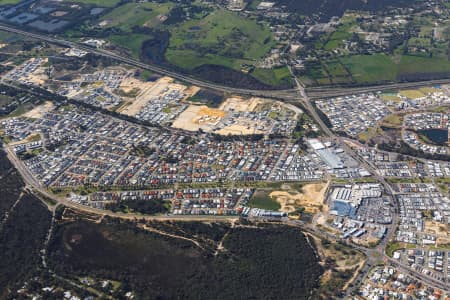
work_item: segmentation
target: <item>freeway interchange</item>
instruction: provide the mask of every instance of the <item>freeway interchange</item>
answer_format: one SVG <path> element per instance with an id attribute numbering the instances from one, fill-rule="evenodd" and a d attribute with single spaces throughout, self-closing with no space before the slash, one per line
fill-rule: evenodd
<path id="1" fill-rule="evenodd" d="M 349 245 L 364 253 L 367 258 L 365 265 L 360 271 L 356 281 L 361 281 L 367 274 L 371 267 L 377 264 L 380 260 L 380 256 L 385 260 L 413 277 L 417 278 L 431 286 L 450 293 L 448 286 L 444 283 L 414 270 L 387 256 L 385 250 L 388 241 L 393 240 L 399 216 L 399 208 L 392 189 L 383 176 L 379 176 L 373 166 L 360 157 L 345 141 L 345 139 L 333 133 L 324 123 L 311 103 L 311 99 L 325 98 L 346 95 L 356 93 L 363 93 L 402 88 L 410 88 L 424 85 L 449 83 L 450 80 L 439 80 L 411 83 L 402 83 L 379 86 L 348 89 L 332 88 L 314 88 L 306 89 L 295 77 L 296 88 L 288 90 L 260 91 L 228 87 L 203 81 L 156 66 L 143 63 L 133 59 L 127 58 L 105 50 L 88 47 L 82 44 L 64 40 L 46 35 L 32 33 L 6 26 L 0 24 L 0 30 L 6 31 L 68 47 L 81 49 L 87 52 L 111 58 L 120 62 L 175 78 L 181 81 L 202 87 L 224 92 L 250 96 L 256 96 L 279 99 L 288 102 L 302 104 L 309 114 L 319 126 L 324 134 L 345 150 L 348 154 L 370 172 L 373 178 L 382 184 L 391 201 L 394 208 L 392 224 L 388 229 L 388 234 L 376 248 L 370 248 L 354 245 Z M 140 214 L 133 214 L 115 213 L 75 203 L 64 198 L 51 193 L 35 179 L 28 169 L 9 147 L 5 147 L 8 157 L 21 174 L 29 190 L 36 191 L 60 204 L 90 213 L 130 219 L 141 218 L 152 220 L 221 221 L 227 221 L 238 218 L 235 216 L 176 216 L 172 215 L 152 216 L 144 216 Z M 311 225 L 286 219 L 287 224 L 300 227 L 306 232 L 335 241 L 342 241 L 338 238 Z M 354 292 L 355 286 L 347 291 L 347 296 Z"/>

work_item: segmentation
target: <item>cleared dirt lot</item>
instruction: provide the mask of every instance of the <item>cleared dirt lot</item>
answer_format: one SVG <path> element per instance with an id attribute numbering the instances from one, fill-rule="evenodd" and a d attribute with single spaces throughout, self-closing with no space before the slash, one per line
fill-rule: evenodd
<path id="1" fill-rule="evenodd" d="M 40 118 L 47 112 L 51 111 L 54 107 L 53 103 L 49 101 L 46 101 L 44 104 L 37 106 L 31 110 L 27 112 L 23 115 L 23 117 L 32 118 Z"/>
<path id="2" fill-rule="evenodd" d="M 450 244 L 450 228 L 448 225 L 440 223 L 433 221 L 425 221 L 425 232 L 428 233 L 436 235 L 437 239 L 437 244 L 438 246 Z"/>
<path id="3" fill-rule="evenodd" d="M 275 191 L 270 194 L 270 196 L 275 198 L 279 202 L 281 206 L 281 211 L 289 213 L 289 212 L 293 212 L 299 207 L 304 207 L 307 213 L 315 214 L 322 211 L 328 211 L 328 206 L 324 203 L 325 193 L 327 187 L 327 183 L 315 183 L 311 184 L 307 184 L 303 186 L 300 192 L 294 191 L 293 190 L 287 191 Z"/>
<path id="4" fill-rule="evenodd" d="M 119 112 L 126 115 L 133 116 L 137 114 L 152 98 L 160 96 L 173 80 L 172 78 L 167 77 L 163 77 L 155 82 L 145 82 L 138 80 L 134 78 L 128 78 L 121 84 L 120 88 L 125 91 L 130 91 L 134 88 L 139 88 L 140 90 L 139 94 L 135 98 L 134 100 L 128 99 L 130 103 L 129 105 L 122 108 Z"/>
<path id="5" fill-rule="evenodd" d="M 163 95 L 169 88 L 174 89 L 178 89 L 182 91 L 187 87 L 177 84 L 173 84 L 173 79 L 168 77 L 163 77 L 155 82 L 144 82 L 135 78 L 128 78 L 121 84 L 120 88 L 126 93 L 132 91 L 137 88 L 139 92 L 134 99 L 126 99 L 130 104 L 121 108 L 118 112 L 126 115 L 133 116 L 140 112 L 141 109 L 145 106 L 153 99 Z"/>
<path id="6" fill-rule="evenodd" d="M 254 97 L 247 99 L 235 96 L 228 98 L 222 103 L 218 109 L 208 108 L 206 106 L 190 105 L 187 110 L 180 114 L 173 124 L 172 127 L 192 131 L 196 131 L 200 129 L 207 132 L 212 132 L 222 135 L 236 135 L 267 134 L 272 129 L 274 122 L 272 119 L 265 117 L 255 120 L 254 114 L 250 116 L 243 114 L 233 114 L 240 112 L 261 112 L 263 111 L 273 113 L 276 115 L 280 112 L 284 113 L 288 111 L 294 120 L 302 111 L 296 107 L 288 105 L 278 101 Z M 198 91 L 196 88 L 193 93 Z"/>
<path id="7" fill-rule="evenodd" d="M 217 133 L 221 135 L 242 135 L 259 134 L 263 134 L 266 132 L 256 129 L 257 123 L 252 123 L 248 122 L 247 124 L 236 124 L 228 126 L 216 132 Z"/>
<path id="8" fill-rule="evenodd" d="M 199 88 L 194 86 L 188 88 L 185 86 L 180 84 L 174 83 L 174 79 L 169 77 L 163 77 L 154 82 L 145 82 L 131 77 L 124 80 L 119 88 L 126 93 L 131 92 L 134 90 L 139 89 L 139 93 L 133 98 L 123 98 L 129 103 L 119 109 L 118 112 L 130 116 L 134 116 L 153 99 L 160 97 L 170 90 L 177 90 L 185 94 L 184 100 L 198 92 Z"/>
<path id="9" fill-rule="evenodd" d="M 214 124 L 223 117 L 227 114 L 221 110 L 209 108 L 204 105 L 199 106 L 197 105 L 190 105 L 186 110 L 179 115 L 177 119 L 173 122 L 172 127 L 186 130 L 191 131 L 196 131 L 200 129 L 207 131 L 211 131 L 214 127 Z"/>
<path id="10" fill-rule="evenodd" d="M 257 106 L 262 103 L 263 103 L 263 99 L 254 97 L 247 100 L 240 97 L 232 97 L 227 99 L 223 102 L 219 108 L 220 110 L 229 111 L 249 112 L 254 111 Z"/>
<path id="11" fill-rule="evenodd" d="M 26 75 L 23 79 L 27 80 L 31 82 L 35 85 L 43 85 L 48 79 L 47 71 L 47 67 L 45 67 L 45 64 L 48 63 L 48 58 L 44 58 L 43 63 L 33 72 Z M 30 59 L 33 60 L 35 59 Z"/>

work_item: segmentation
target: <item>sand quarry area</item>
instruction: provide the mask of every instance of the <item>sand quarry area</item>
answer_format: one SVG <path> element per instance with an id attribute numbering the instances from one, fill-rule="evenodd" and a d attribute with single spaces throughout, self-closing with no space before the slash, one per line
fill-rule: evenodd
<path id="1" fill-rule="evenodd" d="M 307 213 L 315 214 L 324 211 L 328 211 L 328 207 L 324 202 L 325 192 L 327 188 L 328 183 L 314 183 L 310 184 L 307 184 L 303 186 L 300 192 L 291 190 L 287 191 L 274 191 L 269 195 L 277 200 L 276 201 L 280 203 L 281 207 L 280 211 L 288 213 L 293 212 L 299 207 L 304 207 Z"/>

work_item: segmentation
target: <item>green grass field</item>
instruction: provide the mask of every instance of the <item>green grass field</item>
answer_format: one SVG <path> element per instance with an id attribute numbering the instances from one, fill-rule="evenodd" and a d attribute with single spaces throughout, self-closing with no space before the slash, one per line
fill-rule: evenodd
<path id="1" fill-rule="evenodd" d="M 109 13 L 100 18 L 109 22 L 106 27 L 117 27 L 125 31 L 130 31 L 133 26 L 143 26 L 146 22 L 150 22 L 154 19 L 161 14 L 163 15 L 169 13 L 174 4 L 169 2 L 160 4 L 154 3 L 127 3 L 115 9 Z"/>
<path id="2" fill-rule="evenodd" d="M 279 203 L 275 200 L 269 196 L 269 192 L 261 190 L 257 190 L 251 198 L 248 204 L 251 207 L 259 208 L 269 210 L 278 211 L 281 207 Z"/>
<path id="3" fill-rule="evenodd" d="M 369 84 L 390 81 L 396 81 L 398 76 L 414 74 L 441 73 L 450 72 L 450 63 L 445 55 L 438 53 L 432 57 L 413 55 L 402 55 L 398 63 L 391 57 L 383 54 L 347 56 L 324 62 L 322 65 L 318 64 L 310 67 L 307 72 L 307 76 L 318 84 L 323 85 L 333 83 L 348 83 Z M 328 77 L 329 73 L 331 77 L 331 83 Z"/>
<path id="4" fill-rule="evenodd" d="M 343 40 L 348 40 L 352 37 L 352 33 L 350 33 L 350 29 L 352 25 L 353 24 L 350 23 L 339 26 L 336 31 L 332 33 L 330 37 L 326 43 L 323 47 L 324 49 L 328 51 L 333 50 L 339 47 L 343 46 Z"/>
<path id="5" fill-rule="evenodd" d="M 354 79 L 357 83 L 372 83 L 384 81 L 395 81 L 397 74 L 397 66 L 394 62 L 389 56 L 382 54 L 376 54 L 372 55 L 360 55 L 344 57 L 340 59 L 341 63 L 348 68 Z"/>
<path id="6" fill-rule="evenodd" d="M 132 33 L 133 27 L 138 26 L 156 27 L 170 32 L 170 40 L 164 55 L 167 62 L 184 69 L 191 70 L 204 65 L 217 65 L 240 71 L 247 65 L 253 65 L 270 51 L 276 43 L 268 26 L 250 18 L 245 18 L 235 13 L 224 10 L 215 10 L 211 12 L 193 16 L 186 21 L 167 24 L 161 23 L 158 19 L 158 15 L 168 15 L 176 4 L 172 2 L 162 4 L 154 3 L 127 3 L 118 7 L 101 17 L 101 21 L 107 21 L 106 28 L 118 28 L 123 32 L 110 35 L 107 39 L 112 43 L 130 50 L 131 54 L 134 58 L 139 58 L 142 46 L 145 41 L 152 38 L 151 34 Z M 250 74 L 255 78 L 266 84 L 275 86 L 280 85 L 291 85 L 291 80 L 288 68 L 261 69 L 257 68 Z"/>
<path id="7" fill-rule="evenodd" d="M 278 67 L 280 68 L 266 69 L 257 68 L 250 74 L 254 77 L 264 83 L 274 86 L 282 85 L 284 83 L 291 83 L 292 80 L 291 75 L 288 68 L 286 67 Z"/>
<path id="8" fill-rule="evenodd" d="M 182 68 L 187 69 L 193 69 L 202 65 L 208 64 L 212 64 L 225 66 L 229 68 L 235 69 L 239 69 L 240 65 L 248 62 L 247 60 L 228 58 L 229 57 L 219 56 L 210 54 L 206 54 L 200 58 L 196 51 L 187 49 L 185 50 L 167 50 L 165 54 L 166 59 L 173 64 Z"/>
<path id="9" fill-rule="evenodd" d="M 108 1 L 102 0 L 71 0 L 71 2 L 75 2 L 83 4 L 99 6 L 100 7 L 113 7 L 117 5 L 120 1 L 121 0 L 106 0 Z M 17 2 L 19 2 L 18 0 Z M 1 1 L 3 0 L 0 0 Z"/>
<path id="10" fill-rule="evenodd" d="M 22 0 L 0 0 L 0 6 L 3 5 L 13 5 L 18 3 Z"/>
<path id="11" fill-rule="evenodd" d="M 355 17 L 349 14 L 341 17 L 341 25 L 338 26 L 334 32 L 328 33 L 324 33 L 320 38 L 315 44 L 315 48 L 324 50 L 329 51 L 334 50 L 343 46 L 343 40 L 350 40 L 352 37 L 354 31 L 354 27 L 357 23 Z"/>
<path id="12" fill-rule="evenodd" d="M 143 42 L 151 37 L 150 35 L 140 34 L 130 34 L 128 35 L 112 35 L 108 37 L 108 40 L 113 43 L 117 45 L 128 49 L 131 51 L 133 58 L 139 58 L 141 47 Z"/>
<path id="13" fill-rule="evenodd" d="M 434 58 L 405 55 L 401 58 L 399 66 L 399 73 L 404 74 L 418 73 L 439 72 L 450 72 L 450 62 L 446 58 L 442 58 L 438 57 Z"/>
<path id="14" fill-rule="evenodd" d="M 204 64 L 217 64 L 236 69 L 240 69 L 240 64 L 246 62 L 250 63 L 264 56 L 274 45 L 270 30 L 265 26 L 257 24 L 254 20 L 243 18 L 231 12 L 225 11 L 216 11 L 203 18 L 190 20 L 175 27 L 171 30 L 171 38 L 166 54 L 166 59 L 173 64 L 185 68 L 191 69 Z"/>

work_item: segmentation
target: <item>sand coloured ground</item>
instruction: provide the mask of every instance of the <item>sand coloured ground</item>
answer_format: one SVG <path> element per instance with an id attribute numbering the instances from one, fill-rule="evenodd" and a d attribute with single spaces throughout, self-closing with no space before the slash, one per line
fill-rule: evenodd
<path id="1" fill-rule="evenodd" d="M 134 78 L 128 78 L 123 81 L 120 88 L 126 92 L 131 90 L 134 88 L 139 88 L 140 92 L 135 99 L 131 101 L 131 104 L 122 108 L 119 112 L 126 115 L 133 116 L 139 113 L 144 106 L 153 98 L 160 97 L 158 96 L 162 95 L 164 90 L 169 87 L 169 85 L 174 79 L 167 77 L 161 77 L 158 81 L 154 82 L 144 82 Z"/>
<path id="2" fill-rule="evenodd" d="M 42 118 L 44 114 L 52 110 L 54 107 L 53 103 L 49 101 L 47 101 L 43 104 L 35 107 L 33 109 L 27 112 L 23 115 L 23 117 L 32 118 Z"/>
<path id="3" fill-rule="evenodd" d="M 287 213 L 295 211 L 297 207 L 304 207 L 307 213 L 315 214 L 321 211 L 327 211 L 328 209 L 327 205 L 324 203 L 325 193 L 328 184 L 322 183 L 314 183 L 312 184 L 307 184 L 303 186 L 301 192 L 283 191 L 275 191 L 270 194 L 270 196 L 275 198 L 280 203 L 281 207 L 280 211 L 287 212 Z"/>
<path id="4" fill-rule="evenodd" d="M 206 131 L 211 131 L 213 124 L 225 116 L 226 112 L 222 111 L 222 110 L 210 108 L 204 105 L 199 106 L 197 105 L 190 105 L 186 110 L 179 115 L 177 119 L 173 122 L 172 127 L 186 130 L 191 131 L 196 131 L 200 129 L 200 128 Z"/>
<path id="5" fill-rule="evenodd" d="M 227 111 L 248 112 L 254 111 L 257 106 L 262 103 L 263 103 L 263 99 L 254 97 L 247 100 L 244 99 L 240 97 L 232 97 L 227 99 L 223 102 L 219 108 L 220 110 Z"/>
<path id="6" fill-rule="evenodd" d="M 259 134 L 263 134 L 266 132 L 259 130 L 256 129 L 257 123 L 245 125 L 235 124 L 222 128 L 215 133 L 222 135 L 242 135 Z"/>

